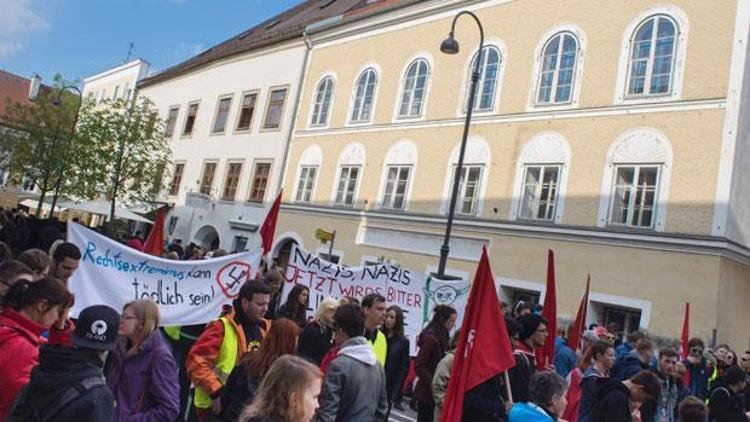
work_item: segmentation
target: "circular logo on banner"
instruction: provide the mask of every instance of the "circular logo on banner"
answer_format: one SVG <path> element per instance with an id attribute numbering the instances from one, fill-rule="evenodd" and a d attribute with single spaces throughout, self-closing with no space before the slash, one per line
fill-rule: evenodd
<path id="1" fill-rule="evenodd" d="M 437 304 L 442 305 L 449 305 L 453 303 L 457 299 L 458 295 L 458 290 L 451 286 L 442 286 L 432 292 L 433 299 Z"/>
<path id="2" fill-rule="evenodd" d="M 243 284 L 251 279 L 252 267 L 247 263 L 239 261 L 232 261 L 217 271 L 216 281 L 224 295 L 229 298 L 232 299 L 236 298 L 239 294 L 240 289 Z"/>
<path id="3" fill-rule="evenodd" d="M 91 325 L 90 330 L 93 335 L 97 336 L 101 336 L 105 334 L 107 329 L 107 325 L 105 321 L 101 320 L 95 320 Z"/>

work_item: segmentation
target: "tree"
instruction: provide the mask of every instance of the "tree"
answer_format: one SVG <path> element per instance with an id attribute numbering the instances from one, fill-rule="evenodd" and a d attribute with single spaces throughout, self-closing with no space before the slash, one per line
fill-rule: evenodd
<path id="1" fill-rule="evenodd" d="M 86 137 L 94 149 L 81 158 L 88 163 L 78 175 L 84 183 L 79 183 L 74 179 L 69 182 L 77 185 L 81 195 L 90 196 L 95 193 L 105 193 L 111 204 L 110 211 L 110 221 L 114 220 L 117 199 L 127 202 L 145 201 L 153 199 L 163 186 L 162 182 L 165 170 L 170 162 L 170 151 L 164 132 L 164 124 L 152 102 L 142 97 L 132 101 L 121 100 L 107 101 L 102 105 L 86 110 L 79 119 L 78 130 L 81 137 Z"/>

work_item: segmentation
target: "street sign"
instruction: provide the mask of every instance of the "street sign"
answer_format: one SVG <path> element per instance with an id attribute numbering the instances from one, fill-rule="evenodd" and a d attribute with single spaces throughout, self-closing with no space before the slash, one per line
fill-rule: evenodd
<path id="1" fill-rule="evenodd" d="M 329 232 L 322 229 L 317 229 L 315 232 L 315 238 L 319 240 L 324 243 L 326 243 L 334 238 L 334 234 L 333 232 Z"/>

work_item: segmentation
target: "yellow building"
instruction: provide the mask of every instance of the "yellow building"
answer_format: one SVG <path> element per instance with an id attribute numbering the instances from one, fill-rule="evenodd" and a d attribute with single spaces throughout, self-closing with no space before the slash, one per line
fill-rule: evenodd
<path id="1" fill-rule="evenodd" d="M 383 1 L 370 5 L 383 10 L 363 17 L 343 16 L 339 24 L 308 32 L 309 54 L 297 120 L 284 175 L 284 198 L 274 253 L 282 261 L 291 241 L 323 254 L 329 251 L 314 238 L 315 229 L 337 230 L 333 259 L 354 266 L 386 258 L 417 271 L 436 270 L 466 111 L 470 68 L 478 50 L 479 32 L 469 17 L 459 19 L 455 35 L 461 47 L 459 55 L 442 54 L 439 48 L 459 10 L 474 11 L 485 28 L 485 45 L 475 111 L 466 152 L 447 273 L 471 278 L 483 245 L 488 247 L 500 296 L 508 302 L 543 297 L 547 249 L 555 250 L 560 317 L 573 317 L 589 272 L 592 280 L 589 322 L 618 322 L 626 332 L 640 327 L 658 335 L 679 337 L 685 301 L 692 305 L 691 333 L 745 347 L 750 339 L 750 183 L 750 169 L 747 115 L 747 52 L 750 0 L 675 0 L 668 3 L 644 0 L 593 2 L 589 0 Z"/>

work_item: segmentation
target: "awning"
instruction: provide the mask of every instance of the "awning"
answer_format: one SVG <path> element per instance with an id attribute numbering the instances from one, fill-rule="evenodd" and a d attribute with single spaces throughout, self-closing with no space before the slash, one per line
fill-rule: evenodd
<path id="1" fill-rule="evenodd" d="M 36 211 L 38 204 L 38 199 L 25 199 L 21 201 L 20 200 L 19 205 Z M 65 204 L 60 201 L 58 201 L 56 205 L 56 211 L 61 212 L 67 210 L 66 204 Z M 42 210 L 46 212 L 50 210 L 51 202 L 44 201 L 42 205 Z"/>
<path id="2" fill-rule="evenodd" d="M 110 214 L 111 204 L 109 201 L 101 200 L 95 200 L 78 203 L 72 202 L 66 203 L 67 209 L 93 214 L 102 215 L 108 218 Z M 115 218 L 120 219 L 142 222 L 151 224 L 153 222 L 139 215 L 120 205 L 116 205 L 115 210 Z"/>

